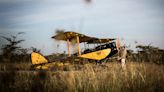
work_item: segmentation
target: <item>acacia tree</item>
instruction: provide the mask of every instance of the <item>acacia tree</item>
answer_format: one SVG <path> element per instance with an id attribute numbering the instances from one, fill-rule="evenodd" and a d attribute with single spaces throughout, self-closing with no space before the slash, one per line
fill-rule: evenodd
<path id="1" fill-rule="evenodd" d="M 18 39 L 17 39 L 19 35 L 24 34 L 24 32 L 20 32 L 15 35 L 11 35 L 11 37 L 0 36 L 7 41 L 7 43 L 3 45 L 1 49 L 2 49 L 2 55 L 4 59 L 2 60 L 9 61 L 10 61 L 12 56 L 16 54 L 19 49 L 21 49 L 20 45 L 19 47 L 18 45 L 24 41 L 26 40 L 20 39 L 22 40 Z"/>
<path id="2" fill-rule="evenodd" d="M 160 49 L 159 48 L 148 45 L 149 46 L 139 45 L 135 47 L 139 49 L 138 52 L 138 57 L 139 55 L 138 59 L 139 57 L 141 63 L 141 61 L 144 62 L 152 62 L 158 64 L 164 64 L 163 60 L 164 56 L 164 50 Z"/>

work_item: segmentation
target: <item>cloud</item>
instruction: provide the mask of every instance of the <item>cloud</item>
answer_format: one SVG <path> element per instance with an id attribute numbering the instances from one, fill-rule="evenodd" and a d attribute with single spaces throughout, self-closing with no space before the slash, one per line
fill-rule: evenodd
<path id="1" fill-rule="evenodd" d="M 51 33 L 54 29 L 59 27 L 64 28 L 68 30 L 71 29 L 71 26 L 75 26 L 74 30 L 84 33 L 88 35 L 99 37 L 122 37 L 126 39 L 130 39 L 132 40 L 137 39 L 141 40 L 145 39 L 150 42 L 151 41 L 155 42 L 163 38 L 164 22 L 164 12 L 163 8 L 164 8 L 162 0 L 95 0 L 90 4 L 85 4 L 83 0 L 27 0 L 1 0 L 0 3 L 0 31 L 4 32 L 6 31 L 10 32 L 12 31 L 17 32 L 30 30 L 29 33 L 35 31 L 34 33 L 29 35 L 30 37 L 35 37 L 39 30 L 41 37 L 42 35 L 42 40 L 50 41 L 48 39 Z M 83 22 L 82 31 L 78 31 L 79 24 Z M 36 42 L 29 40 L 29 44 L 31 41 L 31 45 Z M 45 43 L 38 43 L 38 47 L 44 44 Z M 34 40 L 40 41 L 38 36 Z M 164 43 L 161 41 L 160 47 Z M 53 47 L 48 47 L 51 48 Z"/>
<path id="2" fill-rule="evenodd" d="M 14 26 L 21 25 L 26 25 L 39 23 L 55 21 L 66 20 L 75 20 L 79 18 L 84 14 L 84 11 L 79 11 L 82 10 L 83 10 L 82 4 L 77 4 L 77 6 L 75 3 L 71 3 L 67 1 L 64 2 L 63 0 L 59 2 L 56 0 L 53 2 L 51 2 L 50 0 L 46 2 L 45 1 L 37 2 L 28 1 L 28 4 L 23 6 L 22 3 L 23 5 L 26 1 L 13 4 L 12 3 L 11 1 L 10 5 L 11 5 L 10 7 L 14 7 L 15 5 L 16 4 L 19 6 L 19 9 L 17 8 L 16 7 L 8 11 L 8 9 L 9 7 L 1 7 L 5 9 L 4 10 L 0 12 L 0 18 L 5 21 L 3 23 L 3 25 L 7 25 L 7 24 L 14 27 Z M 6 4 L 10 2 L 5 2 Z M 31 2 L 31 6 L 30 4 Z M 5 4 L 4 6 L 6 6 Z M 78 6 L 80 5 L 80 7 Z M 64 4 L 61 4 L 62 3 Z"/>

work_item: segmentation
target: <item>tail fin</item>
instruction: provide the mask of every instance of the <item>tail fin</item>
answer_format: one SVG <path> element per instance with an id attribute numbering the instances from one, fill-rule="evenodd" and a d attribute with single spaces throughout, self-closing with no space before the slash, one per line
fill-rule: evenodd
<path id="1" fill-rule="evenodd" d="M 33 65 L 40 64 L 48 63 L 48 61 L 45 57 L 38 53 L 34 52 L 32 52 L 31 57 L 32 63 Z"/>

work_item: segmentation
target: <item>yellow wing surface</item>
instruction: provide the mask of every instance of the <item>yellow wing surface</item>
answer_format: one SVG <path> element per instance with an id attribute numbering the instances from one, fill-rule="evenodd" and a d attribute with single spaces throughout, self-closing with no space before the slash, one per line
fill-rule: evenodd
<path id="1" fill-rule="evenodd" d="M 48 60 L 43 56 L 38 53 L 34 52 L 31 54 L 32 63 L 33 65 L 40 64 L 48 63 Z"/>
<path id="2" fill-rule="evenodd" d="M 110 48 L 108 49 L 106 49 L 93 52 L 85 54 L 84 54 L 78 57 L 80 57 L 90 59 L 97 60 L 101 60 L 105 58 L 110 54 L 111 50 Z"/>

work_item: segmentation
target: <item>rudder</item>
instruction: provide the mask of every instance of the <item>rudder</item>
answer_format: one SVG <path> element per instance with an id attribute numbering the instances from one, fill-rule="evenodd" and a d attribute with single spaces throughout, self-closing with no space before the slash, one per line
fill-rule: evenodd
<path id="1" fill-rule="evenodd" d="M 34 65 L 41 64 L 48 63 L 48 61 L 45 57 L 38 53 L 34 52 L 32 52 L 31 56 L 32 64 Z"/>

